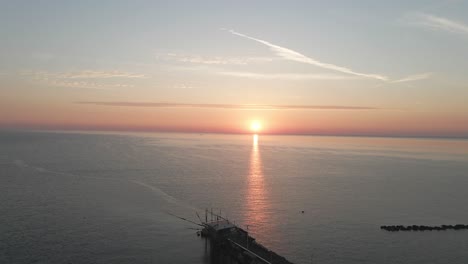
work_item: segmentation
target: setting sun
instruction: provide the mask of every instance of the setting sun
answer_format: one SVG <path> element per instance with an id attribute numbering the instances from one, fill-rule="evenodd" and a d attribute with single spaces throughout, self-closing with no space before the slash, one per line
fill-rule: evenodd
<path id="1" fill-rule="evenodd" d="M 261 123 L 258 121 L 252 121 L 250 128 L 253 132 L 259 132 L 261 129 Z"/>

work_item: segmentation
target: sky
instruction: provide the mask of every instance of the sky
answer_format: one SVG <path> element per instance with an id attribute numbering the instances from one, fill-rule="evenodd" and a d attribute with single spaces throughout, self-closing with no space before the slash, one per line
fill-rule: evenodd
<path id="1" fill-rule="evenodd" d="M 248 1 L 86 1 L 14 1 L 0 0 L 0 129 L 104 130 L 248 133 L 254 120 L 261 124 L 261 133 L 278 134 L 468 137 L 468 1 L 462 1 Z"/>

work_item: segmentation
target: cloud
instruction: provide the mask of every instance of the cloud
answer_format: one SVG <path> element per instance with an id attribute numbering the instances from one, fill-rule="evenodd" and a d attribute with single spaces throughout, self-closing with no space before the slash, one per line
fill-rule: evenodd
<path id="1" fill-rule="evenodd" d="M 273 58 L 265 57 L 232 57 L 210 56 L 192 55 L 188 55 L 173 53 L 169 53 L 165 54 L 161 54 L 157 55 L 157 59 L 160 59 L 170 61 L 174 61 L 186 63 L 202 64 L 215 65 L 246 65 L 254 63 L 261 63 L 270 62 L 276 59 Z"/>
<path id="2" fill-rule="evenodd" d="M 71 72 L 61 72 L 29 71 L 22 72 L 21 75 L 26 76 L 32 76 L 33 79 L 46 83 L 51 86 L 62 87 L 92 89 L 97 89 L 102 90 L 116 88 L 125 88 L 134 87 L 133 85 L 102 81 L 101 79 L 122 78 L 144 78 L 144 75 L 118 71 L 99 71 L 83 70 L 85 71 Z"/>
<path id="3" fill-rule="evenodd" d="M 78 88 L 87 89 L 106 90 L 114 88 L 128 88 L 133 87 L 133 85 L 123 84 L 105 84 L 93 82 L 79 81 L 69 81 L 57 80 L 53 80 L 47 83 L 51 84 L 50 85 L 58 87 Z"/>
<path id="4" fill-rule="evenodd" d="M 224 109 L 247 110 L 378 110 L 381 108 L 362 106 L 351 106 L 329 105 L 272 105 L 250 104 L 195 104 L 185 103 L 147 102 L 111 102 L 89 101 L 81 101 L 79 102 L 74 102 L 77 104 L 96 105 L 103 106 L 126 107 L 140 107 L 163 108 L 201 108 Z"/>
<path id="5" fill-rule="evenodd" d="M 391 82 L 393 83 L 400 83 L 416 81 L 425 79 L 429 78 L 432 74 L 433 73 L 423 73 L 421 74 L 411 75 L 398 80 L 395 80 Z"/>
<path id="6" fill-rule="evenodd" d="M 218 74 L 230 76 L 247 78 L 263 80 L 271 79 L 276 80 L 344 80 L 355 79 L 359 77 L 331 74 L 301 74 L 287 73 L 267 74 L 263 73 L 241 72 L 235 72 L 228 71 L 224 72 L 219 72 Z"/>
<path id="7" fill-rule="evenodd" d="M 38 77 L 47 78 L 70 79 L 98 79 L 103 78 L 101 79 L 114 78 L 145 78 L 145 75 L 141 74 L 132 73 L 119 71 L 104 71 L 82 70 L 84 71 L 68 72 L 58 72 L 54 73 L 41 71 L 29 73 Z"/>
<path id="8" fill-rule="evenodd" d="M 89 71 L 74 72 L 68 73 L 63 74 L 64 78 L 76 79 L 89 78 L 87 79 L 94 78 L 145 78 L 145 74 L 139 74 L 127 72 L 117 71 L 91 71 L 87 70 Z"/>
<path id="9" fill-rule="evenodd" d="M 173 85 L 173 88 L 176 89 L 191 89 L 195 88 L 190 84 L 184 83 L 180 83 Z"/>
<path id="10" fill-rule="evenodd" d="M 453 33 L 464 34 L 468 34 L 468 25 L 464 24 L 464 23 L 448 19 L 448 18 L 441 17 L 430 14 L 422 13 L 415 13 L 409 14 L 406 18 L 408 23 L 418 26 L 421 26 L 433 30 L 440 30 L 449 32 Z"/>
<path id="11" fill-rule="evenodd" d="M 389 78 L 386 76 L 375 74 L 370 74 L 357 72 L 348 68 L 339 66 L 333 64 L 327 63 L 322 62 L 312 58 L 306 56 L 300 53 L 290 49 L 276 45 L 264 40 L 259 39 L 237 32 L 233 30 L 229 30 L 230 33 L 244 38 L 252 40 L 265 45 L 269 47 L 276 55 L 284 59 L 308 64 L 312 65 L 326 69 L 348 74 L 354 75 L 366 78 L 378 79 L 379 80 L 387 81 Z"/>

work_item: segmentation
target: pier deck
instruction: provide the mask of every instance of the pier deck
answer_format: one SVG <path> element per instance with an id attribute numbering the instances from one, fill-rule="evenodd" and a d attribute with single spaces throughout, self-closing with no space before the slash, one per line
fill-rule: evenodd
<path id="1" fill-rule="evenodd" d="M 257 243 L 253 237 L 249 236 L 248 232 L 225 219 L 221 220 L 205 223 L 203 223 L 204 227 L 202 231 L 202 235 L 210 240 L 211 244 L 218 249 L 223 250 L 239 263 L 243 264 L 246 263 L 287 264 L 293 264 L 287 260 L 287 259 L 268 249 L 259 243 Z"/>

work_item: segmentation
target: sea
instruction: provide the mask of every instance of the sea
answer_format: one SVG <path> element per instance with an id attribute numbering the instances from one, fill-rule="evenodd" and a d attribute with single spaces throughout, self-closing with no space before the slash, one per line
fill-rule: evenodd
<path id="1" fill-rule="evenodd" d="M 375 264 L 427 264 L 468 263 L 468 230 L 409 232 L 388 232 L 380 229 L 380 225 L 423 225 L 468 224 L 468 140 L 458 139 L 298 136 L 196 134 L 156 133 L 53 132 L 0 131 L 0 263 L 176 263 L 215 264 L 205 240 L 197 235 L 198 223 L 204 220 L 206 209 L 227 218 L 250 233 L 260 243 L 295 263 L 346 264 L 362 263 Z"/>

